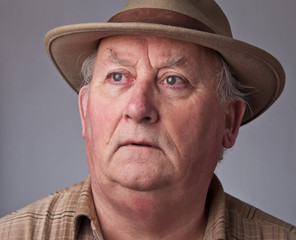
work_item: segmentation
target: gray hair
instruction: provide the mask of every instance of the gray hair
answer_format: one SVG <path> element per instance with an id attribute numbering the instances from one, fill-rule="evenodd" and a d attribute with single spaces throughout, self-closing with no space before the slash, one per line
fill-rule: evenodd
<path id="1" fill-rule="evenodd" d="M 89 86 L 90 83 L 92 78 L 94 68 L 97 52 L 97 50 L 96 50 L 87 57 L 84 61 L 81 67 L 80 75 L 82 80 L 81 86 L 79 87 L 88 86 Z"/>
<path id="2" fill-rule="evenodd" d="M 240 82 L 232 71 L 227 63 L 221 55 L 219 53 L 219 60 L 221 65 L 221 69 L 219 73 L 217 79 L 218 77 L 217 91 L 221 97 L 221 101 L 224 102 L 230 99 L 240 98 L 241 99 L 245 102 L 246 93 L 245 92 L 246 89 L 250 88 L 250 87 Z"/>
<path id="3" fill-rule="evenodd" d="M 240 98 L 244 100 L 246 94 L 242 91 L 247 88 L 249 88 L 248 87 L 239 82 L 222 56 L 219 53 L 219 57 L 218 59 L 220 62 L 221 66 L 221 70 L 218 72 L 217 77 L 218 78 L 217 91 L 221 97 L 221 101 L 224 102 L 230 99 Z M 81 68 L 81 74 L 82 82 L 81 87 L 86 85 L 88 87 L 91 81 L 94 68 L 95 61 L 96 59 L 97 51 L 95 51 L 87 57 L 84 61 Z"/>

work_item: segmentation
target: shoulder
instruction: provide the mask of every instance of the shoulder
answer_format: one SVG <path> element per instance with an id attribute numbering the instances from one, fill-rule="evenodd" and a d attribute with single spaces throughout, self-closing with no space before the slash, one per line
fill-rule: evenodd
<path id="1" fill-rule="evenodd" d="M 262 211 L 236 198 L 226 194 L 226 207 L 227 225 L 226 227 L 229 233 L 231 238 L 238 239 L 291 239 L 296 239 L 296 227 L 289 224 Z"/>
<path id="2" fill-rule="evenodd" d="M 57 234 L 62 230 L 58 228 L 63 228 L 64 234 L 72 235 L 71 228 L 72 230 L 73 219 L 83 183 L 79 183 L 52 194 L 25 207 L 6 216 L 0 219 L 0 239 L 41 239 L 42 237 Z"/>

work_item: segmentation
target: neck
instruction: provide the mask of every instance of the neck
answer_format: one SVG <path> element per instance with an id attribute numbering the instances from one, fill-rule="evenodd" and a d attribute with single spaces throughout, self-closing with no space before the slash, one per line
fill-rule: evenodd
<path id="1" fill-rule="evenodd" d="M 100 221 L 101 226 L 103 230 L 104 238 L 108 240 L 120 239 L 202 239 L 204 231 L 206 226 L 207 216 L 205 209 L 206 191 L 193 194 L 189 192 L 175 196 L 167 191 L 159 191 L 141 192 L 128 189 L 121 189 L 116 191 L 104 198 L 95 196 L 107 196 L 104 194 L 94 194 L 94 199 L 96 208 Z M 95 188 L 92 192 L 96 193 Z"/>

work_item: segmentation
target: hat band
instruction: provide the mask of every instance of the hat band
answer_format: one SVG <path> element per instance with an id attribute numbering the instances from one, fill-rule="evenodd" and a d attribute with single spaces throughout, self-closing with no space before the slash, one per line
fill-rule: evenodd
<path id="1" fill-rule="evenodd" d="M 112 17 L 108 22 L 134 22 L 151 23 L 158 24 L 167 25 L 192 29 L 205 32 L 214 33 L 214 31 L 203 23 L 191 17 L 187 16 L 183 14 L 168 10 L 152 8 L 138 8 L 136 9 L 132 9 L 121 12 Z"/>

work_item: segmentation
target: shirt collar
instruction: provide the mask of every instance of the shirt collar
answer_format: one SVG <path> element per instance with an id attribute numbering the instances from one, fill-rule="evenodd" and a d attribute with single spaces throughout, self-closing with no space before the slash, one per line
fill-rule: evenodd
<path id="1" fill-rule="evenodd" d="M 216 175 L 213 175 L 209 188 L 206 205 L 208 210 L 208 220 L 207 225 L 204 236 L 204 240 L 211 240 L 226 239 L 226 212 L 225 197 L 225 193 L 221 184 L 219 180 Z"/>
<path id="2" fill-rule="evenodd" d="M 207 202 L 206 204 L 208 212 L 208 219 L 206 228 L 204 236 L 204 240 L 217 240 L 226 239 L 225 224 L 226 220 L 225 195 L 223 188 L 219 180 L 216 175 L 213 175 L 210 185 L 207 197 Z M 74 226 L 75 236 L 77 236 L 79 232 L 80 228 L 80 224 L 84 218 L 89 219 L 88 223 L 97 239 L 103 239 L 102 233 L 99 222 L 96 212 L 91 189 L 91 183 L 90 176 L 88 176 L 82 186 L 80 196 L 78 200 L 77 208 L 75 214 Z"/>
<path id="3" fill-rule="evenodd" d="M 86 218 L 90 220 L 86 222 L 91 226 L 89 226 L 92 230 L 97 239 L 103 239 L 102 232 L 100 226 L 99 221 L 97 217 L 93 196 L 91 188 L 91 180 L 90 175 L 89 175 L 84 182 L 82 188 L 81 187 L 81 192 L 78 200 L 76 212 L 75 211 L 74 226 L 75 236 L 78 236 L 80 228 L 81 222 Z M 85 225 L 85 220 L 84 223 Z"/>

